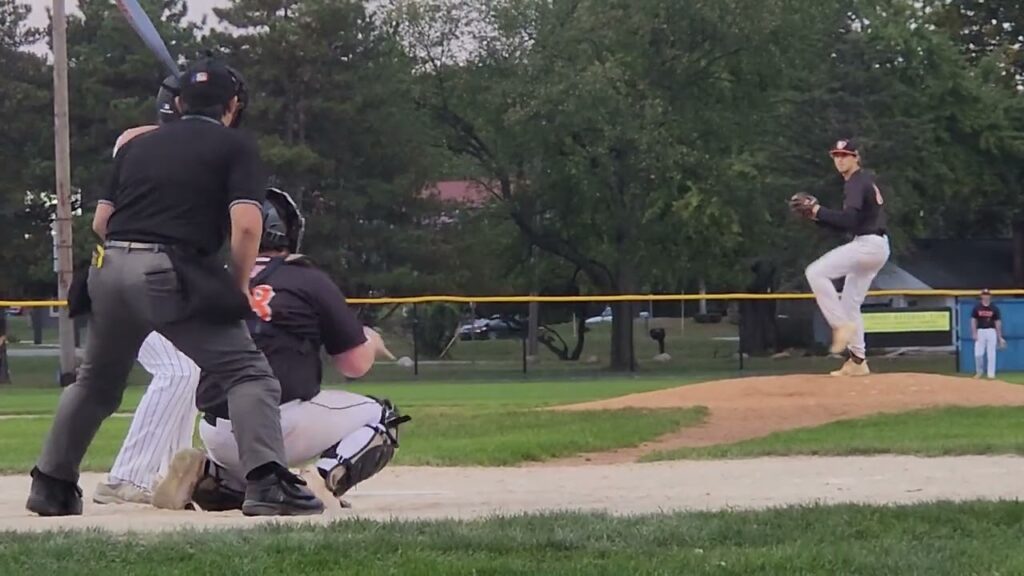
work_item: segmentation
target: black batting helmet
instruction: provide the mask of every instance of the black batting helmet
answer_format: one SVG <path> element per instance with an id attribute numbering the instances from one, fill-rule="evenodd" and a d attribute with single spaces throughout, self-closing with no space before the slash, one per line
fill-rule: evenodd
<path id="1" fill-rule="evenodd" d="M 230 126 L 232 128 L 237 128 L 241 123 L 243 114 L 249 103 L 249 97 L 246 84 L 243 76 L 234 68 L 230 66 L 225 66 L 232 76 L 235 84 L 235 95 L 238 99 L 238 110 Z"/>
<path id="2" fill-rule="evenodd" d="M 263 232 L 259 248 L 261 252 L 287 249 L 290 253 L 299 253 L 304 232 L 305 221 L 296 204 L 289 194 L 277 188 L 271 187 L 266 190 L 266 196 L 262 205 L 263 223 Z"/>
<path id="3" fill-rule="evenodd" d="M 179 119 L 180 115 L 175 99 L 180 94 L 180 83 L 177 75 L 170 75 L 163 79 L 160 85 L 156 100 L 157 104 L 157 122 L 161 125 Z"/>

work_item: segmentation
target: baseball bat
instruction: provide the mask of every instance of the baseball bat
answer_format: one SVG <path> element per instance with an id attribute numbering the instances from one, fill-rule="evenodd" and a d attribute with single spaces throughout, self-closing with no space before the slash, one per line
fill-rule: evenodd
<path id="1" fill-rule="evenodd" d="M 165 68 L 168 74 L 175 75 L 179 74 L 179 68 L 150 19 L 136 0 L 116 0 L 116 4 L 128 23 Z"/>

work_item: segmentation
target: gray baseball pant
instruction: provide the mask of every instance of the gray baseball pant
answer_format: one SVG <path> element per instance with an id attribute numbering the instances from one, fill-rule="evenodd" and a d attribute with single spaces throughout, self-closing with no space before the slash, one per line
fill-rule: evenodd
<path id="1" fill-rule="evenodd" d="M 145 337 L 154 330 L 162 334 L 209 375 L 199 386 L 217 387 L 199 395 L 213 402 L 227 400 L 242 464 L 246 471 L 271 462 L 286 463 L 280 421 L 280 386 L 263 354 L 257 349 L 243 321 L 218 324 L 195 318 L 182 319 L 185 301 L 176 273 L 167 254 L 149 249 L 107 248 L 101 267 L 90 268 L 88 285 L 92 306 L 85 356 L 76 381 L 63 391 L 52 426 L 37 464 L 40 471 L 56 478 L 78 482 L 80 464 L 101 423 L 118 408 L 134 361 Z"/>

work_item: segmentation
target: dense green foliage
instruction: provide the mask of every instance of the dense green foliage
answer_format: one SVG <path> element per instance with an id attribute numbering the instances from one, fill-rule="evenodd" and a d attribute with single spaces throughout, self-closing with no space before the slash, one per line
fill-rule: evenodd
<path id="1" fill-rule="evenodd" d="M 173 51 L 186 59 L 205 47 L 222 52 L 247 75 L 254 97 L 247 123 L 259 136 L 275 183 L 295 193 L 311 217 L 306 249 L 353 294 L 544 292 L 571 293 L 692 291 L 702 282 L 712 291 L 744 287 L 753 259 L 772 260 L 791 286 L 811 253 L 836 240 L 788 217 L 783 200 L 797 190 L 811 191 L 833 206 L 839 199 L 839 181 L 825 153 L 832 139 L 850 134 L 861 139 L 868 166 L 879 173 L 887 193 L 898 254 L 910 237 L 1024 236 L 1024 57 L 1020 47 L 1024 15 L 1015 3 L 936 0 L 769 0 L 753 3 L 740 0 L 392 0 L 384 4 L 345 0 L 235 0 L 215 14 L 226 31 L 207 33 L 184 20 L 185 2 L 143 0 Z M 28 29 L 19 0 L 0 0 L 0 183 L 0 295 L 45 297 L 54 291 L 47 224 L 52 181 L 52 124 L 48 62 L 28 50 L 45 31 Z M 152 100 L 161 71 L 108 1 L 84 0 L 70 23 L 73 184 L 83 200 L 83 223 L 109 170 L 109 147 L 120 130 L 152 120 Z M 443 203 L 422 194 L 433 181 L 479 180 L 488 204 L 475 210 Z M 621 367 L 629 361 L 630 323 L 615 321 L 611 363 Z M 1018 242 L 1018 280 L 1024 284 L 1024 246 Z M 621 304 L 615 319 L 628 317 L 628 304 Z M 85 224 L 77 227 L 79 242 L 89 236 Z"/>

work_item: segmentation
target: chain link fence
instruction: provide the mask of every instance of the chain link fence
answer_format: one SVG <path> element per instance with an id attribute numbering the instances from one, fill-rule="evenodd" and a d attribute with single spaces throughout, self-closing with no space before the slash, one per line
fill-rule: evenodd
<path id="1" fill-rule="evenodd" d="M 831 333 L 812 300 L 804 294 L 731 294 L 583 297 L 430 297 L 399 299 L 350 299 L 361 320 L 381 332 L 395 359 L 381 359 L 364 380 L 385 382 L 591 379 L 595 378 L 652 376 L 696 378 L 765 373 L 828 372 L 842 361 L 827 351 Z M 55 306 L 60 302 L 0 303 L 4 305 L 21 304 L 20 314 L 8 316 L 6 335 L 11 379 L 17 384 L 50 384 L 57 366 L 56 327 L 51 308 L 32 314 L 32 307 Z M 873 370 L 916 372 L 957 372 L 958 347 L 954 313 L 947 338 L 923 346 L 877 347 L 869 349 Z M 928 291 L 918 295 L 945 298 L 949 310 L 958 309 L 958 298 L 972 293 Z M 331 383 L 343 381 L 327 364 L 324 378 Z M 897 310 L 876 297 L 872 305 Z"/>

